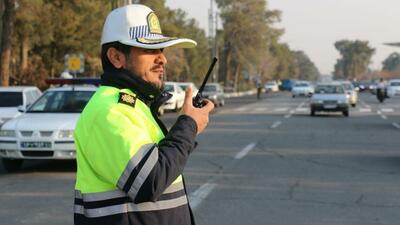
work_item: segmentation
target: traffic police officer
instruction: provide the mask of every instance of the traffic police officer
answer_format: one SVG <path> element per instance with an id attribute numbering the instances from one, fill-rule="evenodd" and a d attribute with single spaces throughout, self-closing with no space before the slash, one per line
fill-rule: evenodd
<path id="1" fill-rule="evenodd" d="M 181 114 L 169 132 L 157 117 L 158 109 L 171 95 L 161 91 L 163 85 L 164 67 L 167 62 L 162 49 L 169 47 L 191 48 L 197 45 L 193 40 L 167 37 L 162 34 L 157 16 L 150 8 L 136 3 L 113 10 L 108 16 L 104 24 L 101 42 L 102 46 L 102 62 L 104 73 L 101 78 L 102 84 L 87 105 L 79 118 L 75 131 L 75 140 L 77 151 L 77 179 L 75 189 L 74 220 L 75 224 L 87 224 L 106 225 L 110 224 L 165 225 L 190 225 L 195 223 L 189 205 L 183 178 L 181 174 L 190 154 L 195 147 L 195 138 L 207 125 L 209 112 L 215 107 L 209 100 L 203 108 L 193 108 L 191 88 L 186 92 L 185 101 Z"/>

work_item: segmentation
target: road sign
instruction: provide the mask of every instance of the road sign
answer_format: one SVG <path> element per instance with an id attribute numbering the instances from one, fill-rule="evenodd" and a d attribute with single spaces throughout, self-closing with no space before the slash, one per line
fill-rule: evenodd
<path id="1" fill-rule="evenodd" d="M 65 62 L 65 70 L 72 74 L 81 73 L 85 72 L 84 71 L 84 58 L 83 54 L 79 53 L 80 54 L 66 54 L 64 58 Z"/>

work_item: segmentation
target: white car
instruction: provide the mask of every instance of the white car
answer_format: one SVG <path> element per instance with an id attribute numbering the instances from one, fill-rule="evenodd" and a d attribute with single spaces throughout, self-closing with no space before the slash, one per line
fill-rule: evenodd
<path id="1" fill-rule="evenodd" d="M 25 159 L 75 159 L 75 148 L 73 136 L 74 129 L 78 118 L 91 97 L 96 91 L 97 87 L 93 86 L 68 86 L 64 87 L 50 88 L 20 116 L 5 123 L 0 130 L 0 155 L 2 158 L 5 169 L 9 171 L 14 171 L 19 169 Z"/>
<path id="2" fill-rule="evenodd" d="M 37 99 L 41 96 L 42 92 L 36 87 L 32 86 L 12 86 L 8 87 L 0 87 L 0 126 L 7 121 L 20 115 L 21 113 L 17 110 L 25 110 L 30 105 Z"/>
<path id="3" fill-rule="evenodd" d="M 197 95 L 198 91 L 198 89 L 194 83 L 190 82 L 178 82 L 178 84 L 182 89 L 182 90 L 186 91 L 186 89 L 190 86 L 192 89 L 192 96 L 195 97 Z"/>
<path id="4" fill-rule="evenodd" d="M 389 80 L 387 87 L 387 91 L 388 97 L 390 97 L 399 96 L 400 94 L 400 79 L 391 79 L 393 80 Z"/>
<path id="5" fill-rule="evenodd" d="M 314 92 L 314 89 L 312 85 L 308 82 L 296 82 L 293 86 L 291 91 L 293 99 L 294 98 L 298 96 L 304 96 L 311 97 Z"/>
<path id="6" fill-rule="evenodd" d="M 279 89 L 278 85 L 276 81 L 270 81 L 266 83 L 264 87 L 266 92 L 268 93 L 269 92 L 278 92 L 279 90 Z"/>
<path id="7" fill-rule="evenodd" d="M 170 110 L 177 111 L 182 108 L 184 101 L 185 93 L 179 85 L 175 82 L 165 82 L 164 90 L 172 94 L 172 96 L 162 107 L 163 110 Z"/>
<path id="8" fill-rule="evenodd" d="M 356 107 L 358 100 L 358 93 L 356 89 L 354 88 L 353 84 L 349 81 L 343 81 L 340 83 L 342 83 L 346 93 L 346 97 L 348 98 L 349 102 L 350 103 L 352 107 Z"/>
<path id="9" fill-rule="evenodd" d="M 315 92 L 312 96 L 310 100 L 310 115 L 315 117 L 315 113 L 319 111 L 336 112 L 342 112 L 344 116 L 349 117 L 349 100 L 346 95 L 346 93 L 342 84 L 337 82 L 331 82 L 329 83 L 323 83 L 317 84 L 315 88 Z"/>

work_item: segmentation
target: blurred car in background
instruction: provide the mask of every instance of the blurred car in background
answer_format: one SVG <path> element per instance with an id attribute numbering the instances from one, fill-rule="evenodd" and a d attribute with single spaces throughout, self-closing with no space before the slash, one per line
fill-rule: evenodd
<path id="1" fill-rule="evenodd" d="M 313 87 L 309 82 L 303 81 L 297 81 L 293 86 L 291 91 L 293 99 L 294 98 L 298 96 L 304 96 L 311 97 L 314 92 L 314 88 Z"/>
<path id="2" fill-rule="evenodd" d="M 19 169 L 25 159 L 75 159 L 75 148 L 73 136 L 75 126 L 80 114 L 93 94 L 95 93 L 97 87 L 93 86 L 67 86 L 61 87 L 50 88 L 36 101 L 20 116 L 6 122 L 0 129 L 0 156 L 2 157 L 3 165 L 7 171 L 14 171 Z"/>
<path id="3" fill-rule="evenodd" d="M 287 79 L 285 79 L 281 81 L 280 90 L 287 91 L 291 91 L 295 82 L 295 80 Z"/>
<path id="4" fill-rule="evenodd" d="M 279 91 L 279 89 L 278 85 L 276 81 L 271 81 L 267 82 L 264 86 L 264 88 L 266 93 L 271 92 L 275 92 Z"/>
<path id="5" fill-rule="evenodd" d="M 376 82 L 372 80 L 360 80 L 362 81 L 354 82 L 353 81 L 353 85 L 356 89 L 358 86 L 359 92 L 369 91 L 373 93 L 376 88 Z"/>
<path id="6" fill-rule="evenodd" d="M 388 97 L 390 97 L 399 96 L 400 94 L 400 79 L 391 79 L 393 80 L 389 80 L 387 87 L 387 93 Z"/>
<path id="7" fill-rule="evenodd" d="M 348 100 L 352 107 L 356 107 L 358 100 L 358 91 L 354 88 L 353 84 L 349 81 L 343 81 L 341 82 L 344 88 L 347 95 Z"/>
<path id="8" fill-rule="evenodd" d="M 164 110 L 172 110 L 176 112 L 180 110 L 182 108 L 184 101 L 185 93 L 183 89 L 179 86 L 177 82 L 165 82 L 164 90 L 172 94 L 172 96 L 161 108 L 159 113 L 162 114 Z"/>
<path id="9" fill-rule="evenodd" d="M 219 83 L 209 83 L 205 85 L 202 95 L 206 98 L 212 101 L 216 107 L 225 105 L 224 97 L 224 93 L 223 89 Z"/>
<path id="10" fill-rule="evenodd" d="M 40 97 L 42 93 L 37 87 L 31 86 L 12 86 L 8 87 L 0 87 L 0 126 L 7 121 L 20 115 L 21 113 L 17 110 L 24 110 L 28 107 L 36 100 Z"/>
<path id="11" fill-rule="evenodd" d="M 186 89 L 190 86 L 192 89 L 192 96 L 195 97 L 197 95 L 198 91 L 198 89 L 194 83 L 190 82 L 178 82 L 178 84 L 182 89 L 182 90 L 186 91 Z"/>
<path id="12" fill-rule="evenodd" d="M 344 116 L 349 117 L 349 101 L 346 95 L 345 89 L 341 83 L 335 82 L 331 82 L 329 83 L 321 83 L 316 85 L 314 94 L 311 98 L 310 103 L 310 116 L 314 116 L 316 112 L 320 111 L 335 112 L 342 112 Z"/>

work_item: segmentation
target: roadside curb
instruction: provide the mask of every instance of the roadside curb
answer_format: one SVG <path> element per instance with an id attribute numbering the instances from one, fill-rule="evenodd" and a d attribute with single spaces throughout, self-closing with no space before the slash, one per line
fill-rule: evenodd
<path id="1" fill-rule="evenodd" d="M 231 93 L 224 94 L 224 97 L 227 98 L 238 97 L 248 95 L 256 94 L 256 90 L 255 89 L 253 90 L 243 92 L 239 92 Z"/>

